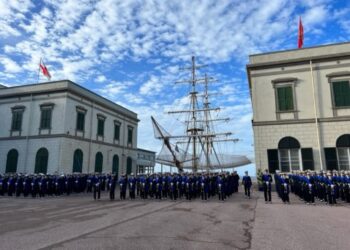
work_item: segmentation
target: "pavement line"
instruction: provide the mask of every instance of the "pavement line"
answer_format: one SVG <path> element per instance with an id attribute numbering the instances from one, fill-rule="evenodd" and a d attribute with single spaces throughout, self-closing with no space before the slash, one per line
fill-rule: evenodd
<path id="1" fill-rule="evenodd" d="M 38 249 L 38 250 L 42 250 L 51 249 L 55 247 L 57 247 L 65 243 L 88 235 L 100 231 L 125 223 L 129 222 L 130 221 L 135 220 L 148 215 L 155 213 L 168 208 L 176 206 L 184 202 L 185 201 L 179 201 L 177 202 L 164 207 L 135 216 L 106 226 L 98 228 L 70 238 L 59 241 L 53 244 L 50 244 L 46 246 L 39 248 Z"/>

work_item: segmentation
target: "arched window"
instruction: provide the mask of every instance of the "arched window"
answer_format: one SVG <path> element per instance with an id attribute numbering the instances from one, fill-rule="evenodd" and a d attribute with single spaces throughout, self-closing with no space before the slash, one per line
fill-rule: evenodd
<path id="1" fill-rule="evenodd" d="M 301 170 L 300 149 L 300 144 L 297 139 L 296 139 L 292 137 L 284 137 L 279 141 L 278 146 L 278 150 L 280 166 L 280 170 L 283 172 L 289 172 L 292 170 Z"/>
<path id="2" fill-rule="evenodd" d="M 76 149 L 74 153 L 73 162 L 73 173 L 76 172 L 82 173 L 80 172 L 82 172 L 83 160 L 83 153 L 80 149 Z"/>
<path id="3" fill-rule="evenodd" d="M 11 149 L 8 153 L 7 155 L 6 168 L 6 173 L 16 173 L 17 171 L 18 153 L 19 152 L 15 149 Z"/>
<path id="4" fill-rule="evenodd" d="M 337 151 L 338 165 L 340 170 L 349 170 L 350 168 L 350 135 L 348 134 L 346 134 L 339 137 L 336 142 Z"/>
<path id="5" fill-rule="evenodd" d="M 102 165 L 103 167 L 103 156 L 101 152 L 99 152 L 96 154 L 95 163 L 95 172 L 101 173 L 103 168 Z"/>
<path id="6" fill-rule="evenodd" d="M 47 173 L 48 161 L 49 154 L 47 149 L 45 148 L 41 148 L 37 151 L 35 163 L 35 168 L 34 172 L 37 173 L 41 173 L 45 174 Z"/>
<path id="7" fill-rule="evenodd" d="M 114 155 L 113 158 L 112 173 L 117 175 L 118 177 L 119 167 L 119 157 L 118 155 Z"/>
<path id="8" fill-rule="evenodd" d="M 126 170 L 128 176 L 129 175 L 132 173 L 132 161 L 131 157 L 127 157 L 127 172 Z"/>

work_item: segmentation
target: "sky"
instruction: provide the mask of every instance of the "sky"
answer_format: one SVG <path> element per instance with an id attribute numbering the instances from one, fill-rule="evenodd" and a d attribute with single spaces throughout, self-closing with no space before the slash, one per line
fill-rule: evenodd
<path id="1" fill-rule="evenodd" d="M 208 65 L 197 73 L 201 75 L 208 74 L 217 80 L 210 85 L 210 90 L 216 93 L 212 98 L 212 105 L 223 107 L 217 117 L 231 117 L 231 122 L 220 125 L 219 130 L 232 131 L 239 142 L 229 146 L 235 154 L 243 154 L 254 160 L 253 135 L 251 125 L 252 111 L 245 67 L 249 59 L 249 55 L 253 54 L 297 48 L 298 16 L 302 18 L 305 36 L 304 47 L 333 43 L 348 42 L 350 35 L 350 1 L 334 0 L 180 0 L 173 1 L 155 0 L 45 0 L 0 0 L 0 84 L 11 86 L 42 82 L 46 81 L 45 77 L 38 75 L 38 65 L 41 57 L 49 70 L 52 81 L 69 79 L 111 100 L 136 112 L 140 121 L 138 128 L 138 147 L 156 151 L 160 151 L 161 143 L 154 138 L 150 117 L 152 115 L 172 134 L 182 133 L 179 118 L 167 115 L 166 111 L 187 107 L 189 86 L 174 83 L 175 81 L 189 78 L 189 73 L 180 69 L 190 65 L 191 56 L 195 56 L 198 63 Z M 254 169 L 252 164 L 248 169 Z"/>

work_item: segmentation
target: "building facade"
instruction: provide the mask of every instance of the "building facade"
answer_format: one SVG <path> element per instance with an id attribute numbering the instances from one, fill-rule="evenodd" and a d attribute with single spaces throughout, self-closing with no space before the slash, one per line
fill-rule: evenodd
<path id="1" fill-rule="evenodd" d="M 142 149 L 138 149 L 137 164 L 137 169 L 136 173 L 139 174 L 143 174 L 154 173 L 155 161 L 155 152 Z"/>
<path id="2" fill-rule="evenodd" d="M 350 43 L 342 43 L 301 49 L 251 55 L 247 67 L 247 72 L 253 109 L 253 118 L 252 122 L 254 134 L 255 160 L 257 168 L 268 169 L 272 172 L 279 170 L 286 172 L 294 170 L 304 170 L 308 169 L 315 170 L 349 169 L 350 157 Z"/>
<path id="3" fill-rule="evenodd" d="M 107 173 L 112 172 L 118 174 L 136 172 L 138 156 L 137 139 L 137 129 L 138 123 L 137 114 L 98 95 L 68 80 L 21 86 L 16 87 L 0 88 L 0 148 L 0 173 L 8 172 L 37 173 L 67 173 L 78 172 L 87 173 L 98 172 Z"/>

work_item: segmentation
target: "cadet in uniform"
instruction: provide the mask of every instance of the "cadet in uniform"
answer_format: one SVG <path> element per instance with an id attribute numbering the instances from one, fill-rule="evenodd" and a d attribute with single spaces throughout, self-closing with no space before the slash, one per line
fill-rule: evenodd
<path id="1" fill-rule="evenodd" d="M 264 189 L 264 193 L 265 203 L 270 202 L 271 204 L 271 189 L 272 177 L 269 173 L 267 169 L 266 168 L 265 172 L 262 177 L 263 185 Z"/>
<path id="2" fill-rule="evenodd" d="M 250 191 L 252 184 L 251 178 L 248 174 L 248 171 L 245 171 L 245 176 L 243 176 L 242 181 L 242 185 L 244 186 L 245 196 L 249 198 L 250 200 Z"/>

